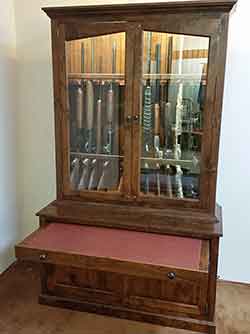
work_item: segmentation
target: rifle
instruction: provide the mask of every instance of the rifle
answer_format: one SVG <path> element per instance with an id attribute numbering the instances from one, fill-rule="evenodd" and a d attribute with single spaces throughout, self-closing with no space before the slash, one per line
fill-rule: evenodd
<path id="1" fill-rule="evenodd" d="M 89 79 L 86 83 L 86 128 L 87 140 L 85 144 L 85 148 L 86 152 L 90 153 L 92 152 L 93 144 L 93 129 L 94 107 L 94 89 L 93 84 Z M 79 190 L 84 189 L 88 189 L 89 178 L 90 170 L 90 159 L 85 159 L 83 162 L 83 169 L 82 174 L 78 188 Z M 92 41 L 92 46 L 91 44 L 92 49 L 91 62 L 92 71 L 93 73 L 94 61 L 94 48 L 93 39 Z M 82 64 L 82 68 L 84 71 L 84 64 Z M 84 61 L 84 57 L 82 57 L 82 61 Z"/>
<path id="2" fill-rule="evenodd" d="M 156 154 L 157 157 L 162 157 L 162 153 L 160 150 L 160 79 L 156 79 L 155 83 L 154 110 L 154 147 Z M 157 43 L 155 52 L 156 62 L 156 74 L 160 74 L 161 60 L 160 61 L 161 53 L 161 45 Z"/>
<path id="3" fill-rule="evenodd" d="M 106 183 L 105 180 L 107 177 L 109 173 L 110 165 L 110 161 L 108 160 L 106 160 L 103 165 L 103 171 L 97 187 L 97 190 L 101 190 L 107 188 L 105 187 Z"/>
<path id="4" fill-rule="evenodd" d="M 152 126 L 153 122 L 152 117 L 152 90 L 150 84 L 150 79 L 147 79 L 146 84 L 146 86 L 144 92 L 144 99 L 143 118 L 143 122 L 142 120 L 143 125 L 144 145 L 144 153 L 148 153 L 150 150 L 151 145 L 152 147 Z M 151 57 L 152 37 L 152 32 L 147 32 L 147 74 L 151 74 Z"/>
<path id="5" fill-rule="evenodd" d="M 183 53 L 184 40 L 184 36 L 180 36 L 180 49 L 179 51 L 180 55 L 178 69 L 178 73 L 180 77 L 179 87 L 178 91 L 176 109 L 175 126 L 174 130 L 175 134 L 174 143 L 174 155 L 175 159 L 180 159 L 181 157 L 181 151 L 179 141 L 179 137 L 181 136 L 182 132 L 182 124 L 183 104 L 183 82 L 181 77 L 182 73 Z"/>
<path id="6" fill-rule="evenodd" d="M 183 191 L 182 181 L 182 177 L 183 173 L 181 168 L 180 165 L 176 165 L 176 173 L 175 177 L 176 185 L 176 197 L 180 199 L 184 198 Z"/>
<path id="7" fill-rule="evenodd" d="M 111 81 L 108 91 L 107 96 L 107 102 L 106 111 L 107 119 L 106 140 L 106 144 L 104 147 L 105 152 L 109 155 L 115 154 L 114 153 L 114 102 L 115 104 L 114 97 L 114 91 L 113 82 Z M 108 160 L 104 162 L 102 174 L 98 186 L 98 190 L 107 188 L 107 186 L 112 187 L 112 184 L 117 183 L 116 172 L 116 166 L 113 160 Z M 116 45 L 114 41 L 112 48 L 112 73 L 114 74 L 116 71 Z"/>
<path id="8" fill-rule="evenodd" d="M 161 195 L 161 191 L 160 176 L 160 164 L 157 163 L 156 166 L 157 171 L 156 172 L 156 180 L 157 190 L 156 188 L 157 192 L 158 197 L 159 196 Z"/>
<path id="9" fill-rule="evenodd" d="M 165 104 L 164 113 L 164 127 L 165 147 L 164 154 L 166 158 L 168 157 L 169 149 L 169 142 L 171 138 L 171 122 L 170 118 L 171 112 L 171 104 L 172 103 L 168 102 Z"/>
<path id="10" fill-rule="evenodd" d="M 79 158 L 75 158 L 72 163 L 73 168 L 71 173 L 70 176 L 70 183 L 73 189 L 77 189 L 80 176 L 80 160 Z"/>
<path id="11" fill-rule="evenodd" d="M 181 157 L 181 146 L 179 143 L 179 137 L 181 136 L 182 132 L 182 125 L 183 103 L 183 82 L 181 77 L 182 73 L 183 54 L 184 42 L 184 36 L 180 36 L 180 47 L 179 54 L 180 52 L 178 71 L 180 78 L 179 88 L 177 97 L 176 114 L 175 130 L 174 149 L 174 158 L 178 161 Z M 177 198 L 183 198 L 182 176 L 183 174 L 182 170 L 180 165 L 176 165 L 176 177 L 175 175 L 176 183 L 176 194 Z"/>
<path id="12" fill-rule="evenodd" d="M 85 148 L 88 153 L 91 153 L 93 148 L 93 129 L 94 109 L 94 91 L 93 82 L 89 80 L 86 83 L 86 101 L 87 99 L 86 106 L 87 110 L 86 111 L 86 123 L 87 141 L 85 145 Z M 93 39 L 92 41 L 92 46 L 91 44 L 92 49 L 91 66 L 91 70 L 93 73 L 94 69 L 94 48 Z"/>
<path id="13" fill-rule="evenodd" d="M 90 190 L 94 188 L 95 188 L 96 179 L 97 167 L 97 159 L 93 159 L 91 162 L 91 171 L 89 180 L 88 189 Z"/>
<path id="14" fill-rule="evenodd" d="M 166 165 L 166 195 L 170 198 L 172 198 L 173 197 L 172 186 L 170 171 L 170 165 Z"/>
<path id="15" fill-rule="evenodd" d="M 98 154 L 102 153 L 102 83 L 100 80 L 99 85 L 99 95 L 97 101 L 97 105 L 96 109 L 97 111 L 96 128 L 96 154 Z M 96 189 L 98 185 L 98 179 L 100 168 L 100 163 L 101 162 L 96 159 L 95 158 L 92 162 L 92 169 L 88 188 L 89 190 L 94 189 Z M 100 62 L 100 74 L 101 72 L 102 64 L 101 57 Z"/>
<path id="16" fill-rule="evenodd" d="M 80 85 L 77 87 L 76 94 L 76 121 L 78 141 L 78 146 L 80 145 L 82 128 L 83 124 L 83 90 L 82 85 Z"/>
<path id="17" fill-rule="evenodd" d="M 84 43 L 81 43 L 81 72 L 84 73 L 85 73 L 85 66 L 84 68 L 85 62 L 85 54 Z"/>
<path id="18" fill-rule="evenodd" d="M 171 80 L 168 76 L 166 83 L 165 92 L 165 98 L 164 117 L 164 121 L 165 141 L 165 147 L 164 154 L 166 158 L 168 157 L 170 148 L 171 146 L 171 102 L 169 102 L 169 88 Z M 171 36 L 167 35 L 168 49 L 166 63 L 165 72 L 169 75 L 171 74 L 172 70 L 173 47 L 173 36 Z"/>
<path id="19" fill-rule="evenodd" d="M 107 154 L 112 154 L 113 150 L 113 135 L 114 129 L 113 131 L 114 107 L 114 91 L 112 79 L 110 85 L 107 95 L 107 141 L 105 146 L 105 150 Z M 115 73 L 116 63 L 116 44 L 114 43 L 112 47 L 112 73 Z"/>
<path id="20" fill-rule="evenodd" d="M 87 159 L 84 159 L 82 163 L 83 167 L 82 174 L 78 187 L 79 190 L 86 189 L 88 188 L 89 173 L 90 165 L 90 159 L 86 158 Z"/>
<path id="21" fill-rule="evenodd" d="M 77 85 L 75 98 L 76 100 L 76 150 L 79 151 L 80 149 L 82 139 L 83 119 L 83 111 L 84 107 L 83 98 L 84 97 L 83 90 L 82 82 L 81 82 Z M 75 190 L 78 186 L 79 179 L 80 177 L 79 172 L 80 174 L 80 160 L 79 158 L 75 158 L 72 163 L 72 171 L 70 177 L 70 183 Z M 84 71 L 84 45 L 82 42 L 81 48 L 82 68 L 81 67 L 83 73 Z"/>
<path id="22" fill-rule="evenodd" d="M 149 167 L 148 163 L 146 162 L 144 167 L 146 171 L 145 174 L 145 192 L 146 194 L 149 193 L 150 189 L 149 181 L 149 177 L 148 173 Z"/>
<path id="23" fill-rule="evenodd" d="M 168 50 L 166 64 L 166 72 L 169 76 L 171 74 L 172 70 L 173 51 L 173 36 L 168 36 L 167 34 L 168 44 Z M 170 78 L 168 78 L 166 84 L 166 100 L 168 103 L 169 97 L 169 90 Z"/>

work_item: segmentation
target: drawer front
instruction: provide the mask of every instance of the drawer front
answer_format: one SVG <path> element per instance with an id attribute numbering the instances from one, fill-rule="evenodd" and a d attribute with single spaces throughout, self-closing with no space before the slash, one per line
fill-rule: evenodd
<path id="1" fill-rule="evenodd" d="M 137 277 L 128 277 L 127 288 L 127 293 L 126 304 L 130 307 L 136 308 L 145 311 L 166 314 L 170 313 L 187 315 L 195 317 L 205 315 L 207 310 L 207 299 L 208 279 L 208 275 L 204 273 L 198 277 L 195 274 L 192 278 L 189 273 L 187 276 L 182 270 L 181 274 L 173 269 L 167 276 L 165 280 L 153 279 Z"/>
<path id="2" fill-rule="evenodd" d="M 206 315 L 207 293 L 207 286 L 208 282 L 207 275 L 195 273 L 193 277 L 190 273 L 171 270 L 165 279 L 154 279 L 103 271 L 83 269 L 60 265 L 42 264 L 45 270 L 44 281 L 44 293 L 75 300 L 104 304 L 125 306 L 129 308 L 159 314 L 187 315 L 196 318 L 202 318 Z"/>
<path id="3" fill-rule="evenodd" d="M 115 305 L 120 305 L 122 301 L 122 295 L 123 285 L 122 276 L 114 273 L 68 267 L 64 266 L 48 265 L 44 265 L 45 271 L 45 292 L 48 294 L 66 298 L 98 303 L 103 303 Z"/>

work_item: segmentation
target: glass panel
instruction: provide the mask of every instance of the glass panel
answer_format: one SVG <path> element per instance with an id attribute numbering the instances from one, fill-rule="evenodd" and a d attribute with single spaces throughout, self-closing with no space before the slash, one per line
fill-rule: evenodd
<path id="1" fill-rule="evenodd" d="M 72 189 L 76 190 L 103 191 L 119 191 L 122 183 L 124 151 L 124 139 L 123 124 L 125 79 L 124 75 L 125 59 L 125 33 L 114 34 L 66 42 L 66 49 L 69 105 L 70 115 L 70 182 Z"/>
<path id="2" fill-rule="evenodd" d="M 208 37 L 199 37 L 175 34 L 152 32 L 144 32 L 144 52 L 142 124 L 141 176 L 140 182 L 142 193 L 171 198 L 186 198 L 199 199 L 199 194 L 201 145 L 203 132 L 203 113 L 206 87 L 209 41 Z"/>

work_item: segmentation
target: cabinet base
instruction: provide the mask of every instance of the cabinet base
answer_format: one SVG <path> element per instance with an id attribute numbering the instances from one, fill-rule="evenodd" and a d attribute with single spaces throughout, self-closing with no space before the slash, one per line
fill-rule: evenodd
<path id="1" fill-rule="evenodd" d="M 39 295 L 39 303 L 45 305 L 65 308 L 79 311 L 99 314 L 114 317 L 136 321 L 143 322 L 169 327 L 188 330 L 203 333 L 212 334 L 216 334 L 216 326 L 214 322 L 210 322 L 202 320 L 197 320 L 189 318 L 184 318 L 151 313 L 134 310 L 127 308 L 100 304 L 80 301 L 54 296 L 43 294 Z"/>

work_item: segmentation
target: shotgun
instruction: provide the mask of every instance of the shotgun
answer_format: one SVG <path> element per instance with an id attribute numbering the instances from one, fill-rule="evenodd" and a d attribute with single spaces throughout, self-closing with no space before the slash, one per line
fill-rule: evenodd
<path id="1" fill-rule="evenodd" d="M 107 93 L 106 114 L 107 119 L 106 138 L 106 145 L 104 146 L 104 150 L 106 154 L 110 155 L 114 154 L 114 102 L 115 104 L 114 97 L 114 89 L 112 79 Z M 107 189 L 113 186 L 111 185 L 116 183 L 116 165 L 114 160 L 105 160 L 102 169 L 102 174 L 97 188 L 98 190 L 103 189 Z M 114 42 L 112 46 L 112 74 L 116 73 L 116 43 Z"/>
<path id="2" fill-rule="evenodd" d="M 156 157 L 160 158 L 162 157 L 162 153 L 160 150 L 160 80 L 158 77 L 155 81 L 155 86 L 154 107 L 154 146 Z M 156 63 L 156 74 L 160 74 L 161 66 L 161 58 L 160 60 L 161 54 L 161 45 L 157 43 L 155 51 Z"/>
<path id="3" fill-rule="evenodd" d="M 93 84 L 91 80 L 86 81 L 86 138 L 85 149 L 87 153 L 91 153 L 93 149 L 93 134 L 94 128 L 93 130 L 94 112 L 94 89 Z M 84 189 L 88 189 L 90 174 L 91 163 L 90 159 L 84 159 L 82 164 L 83 166 L 82 174 L 78 188 L 80 190 Z M 93 74 L 94 68 L 94 43 L 92 38 L 91 45 L 91 70 Z M 82 68 L 84 71 L 84 64 L 82 64 Z M 84 62 L 84 55 L 82 58 Z"/>
<path id="4" fill-rule="evenodd" d="M 170 165 L 166 165 L 166 195 L 170 198 L 174 197 L 173 196 L 172 185 L 171 176 L 170 169 Z"/>
<path id="5" fill-rule="evenodd" d="M 153 139 L 152 132 L 153 123 L 152 110 L 152 91 L 150 83 L 150 79 L 148 78 L 146 82 L 146 86 L 144 92 L 144 98 L 143 119 L 142 121 L 143 125 L 143 131 L 144 143 L 143 148 L 144 154 L 147 154 L 152 146 L 152 137 Z M 152 37 L 152 32 L 147 32 L 147 69 L 146 69 L 148 76 L 151 72 L 151 59 Z"/>
<path id="6" fill-rule="evenodd" d="M 76 150 L 78 151 L 80 150 L 83 136 L 83 122 L 84 102 L 83 83 L 79 82 L 76 89 L 75 97 L 76 105 L 75 103 L 76 109 Z M 72 163 L 72 169 L 70 177 L 70 182 L 73 188 L 73 189 L 77 189 L 80 177 L 80 160 L 79 158 L 75 158 Z M 81 67 L 81 71 L 84 72 L 84 45 L 82 42 L 81 47 L 81 60 L 82 58 Z"/>
<path id="7" fill-rule="evenodd" d="M 80 181 L 78 187 L 79 190 L 83 190 L 88 188 L 89 176 L 90 165 L 91 163 L 90 159 L 87 158 L 83 160 L 82 165 L 82 173 Z"/>
<path id="8" fill-rule="evenodd" d="M 178 67 L 178 75 L 180 76 L 180 80 L 177 98 L 176 113 L 176 117 L 174 133 L 175 133 L 174 144 L 174 157 L 176 160 L 180 160 L 182 155 L 181 148 L 181 144 L 179 143 L 179 139 L 182 133 L 182 126 L 183 104 L 183 81 L 181 77 L 182 73 L 183 58 L 184 42 L 184 36 L 181 35 L 180 38 L 179 62 Z M 176 173 L 175 177 L 176 183 L 176 197 L 178 198 L 182 198 L 184 197 L 183 192 L 182 181 L 182 177 L 183 173 L 180 165 L 176 165 Z"/>
<path id="9" fill-rule="evenodd" d="M 86 152 L 91 153 L 93 148 L 93 134 L 94 128 L 93 130 L 94 110 L 94 91 L 93 82 L 89 79 L 86 83 L 86 128 L 87 140 L 85 146 Z M 92 39 L 91 50 L 91 71 L 93 74 L 94 68 L 94 43 Z"/>
<path id="10" fill-rule="evenodd" d="M 114 124 L 114 89 L 112 80 L 111 80 L 107 95 L 107 107 L 106 111 L 107 121 L 106 140 L 105 151 L 108 155 L 113 153 L 113 142 L 114 128 L 113 130 Z M 112 47 L 112 74 L 114 74 L 116 70 L 116 46 L 115 41 Z"/>
<path id="11" fill-rule="evenodd" d="M 80 160 L 79 158 L 75 158 L 72 163 L 72 171 L 70 175 L 70 183 L 72 187 L 74 190 L 77 189 L 79 181 L 80 175 Z"/>
<path id="12" fill-rule="evenodd" d="M 102 83 L 100 80 L 99 85 L 99 94 L 96 105 L 96 154 L 98 154 L 102 153 Z M 88 188 L 89 190 L 93 189 L 97 189 L 100 171 L 100 162 L 97 157 L 97 159 L 92 160 L 90 180 Z M 101 60 L 100 63 L 101 64 Z"/>

